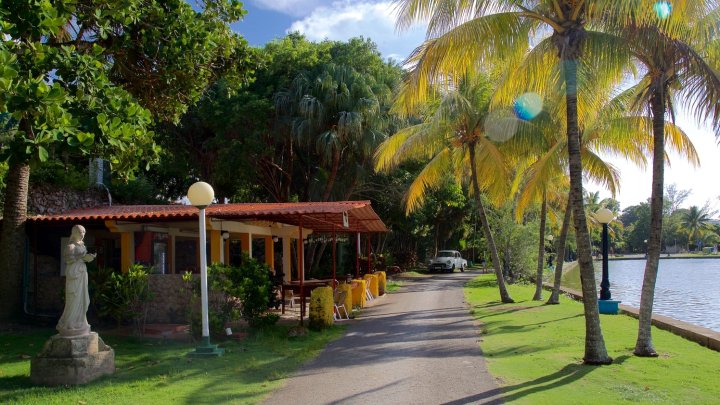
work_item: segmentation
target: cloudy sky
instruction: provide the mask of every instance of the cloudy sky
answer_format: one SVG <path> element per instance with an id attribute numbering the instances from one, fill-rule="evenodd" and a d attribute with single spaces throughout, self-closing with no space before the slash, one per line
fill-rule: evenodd
<path id="1" fill-rule="evenodd" d="M 395 15 L 391 1 L 303 0 L 245 0 L 245 8 L 249 11 L 244 21 L 235 24 L 233 28 L 247 39 L 253 46 L 261 46 L 292 31 L 299 31 L 311 40 L 320 41 L 324 39 L 343 40 L 358 36 L 374 39 L 384 57 L 402 61 L 424 38 L 424 28 L 419 26 L 405 32 L 397 32 L 394 25 Z M 698 170 L 671 156 L 671 167 L 666 168 L 666 184 L 676 183 L 680 189 L 693 189 L 692 193 L 685 205 L 703 205 L 708 200 L 715 208 L 720 208 L 720 185 L 720 150 L 713 134 L 709 129 L 697 124 L 681 115 L 678 123 L 691 137 L 699 153 L 702 166 Z M 609 159 L 620 169 L 622 176 L 621 190 L 617 197 L 623 208 L 648 200 L 650 195 L 651 179 L 650 169 L 642 170 L 616 159 Z M 588 185 L 589 191 L 601 191 L 602 197 L 610 197 L 609 193 L 598 186 Z"/>

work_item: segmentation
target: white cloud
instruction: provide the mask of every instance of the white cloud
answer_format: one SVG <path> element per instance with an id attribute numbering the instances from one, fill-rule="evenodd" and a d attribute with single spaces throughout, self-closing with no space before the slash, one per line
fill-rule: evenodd
<path id="1" fill-rule="evenodd" d="M 329 5 L 319 7 L 313 10 L 311 14 L 300 20 L 294 22 L 288 30 L 288 32 L 298 31 L 306 35 L 309 40 L 318 41 L 327 39 L 332 40 L 347 40 L 353 37 L 361 36 L 372 39 L 377 45 L 383 57 L 401 61 L 407 57 L 413 49 L 422 43 L 425 33 L 424 27 L 414 27 L 407 31 L 398 33 L 395 29 L 396 16 L 392 3 L 388 1 L 382 2 L 362 2 L 336 1 Z"/>

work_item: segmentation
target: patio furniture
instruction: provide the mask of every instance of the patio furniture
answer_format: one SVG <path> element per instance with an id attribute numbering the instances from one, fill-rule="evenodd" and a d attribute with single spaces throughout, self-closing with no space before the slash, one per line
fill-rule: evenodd
<path id="1" fill-rule="evenodd" d="M 335 320 L 342 320 L 343 318 L 342 313 L 340 312 L 340 308 L 345 314 L 345 319 L 350 319 L 348 312 L 345 306 L 345 301 L 347 292 L 343 290 L 336 290 L 334 294 L 334 309 L 333 316 Z"/>
<path id="2" fill-rule="evenodd" d="M 286 289 L 288 290 L 284 290 L 284 304 L 286 303 L 291 307 L 289 308 L 294 308 L 296 302 L 299 303 L 301 302 L 299 301 L 301 297 L 297 296 L 294 294 L 292 289 Z"/>

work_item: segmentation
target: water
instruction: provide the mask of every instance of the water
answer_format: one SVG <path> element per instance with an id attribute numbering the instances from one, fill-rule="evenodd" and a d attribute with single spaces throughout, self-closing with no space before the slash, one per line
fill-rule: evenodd
<path id="1" fill-rule="evenodd" d="M 659 261 L 659 271 L 655 291 L 653 312 L 715 330 L 720 332 L 720 259 L 667 259 Z M 624 304 L 639 308 L 645 262 L 644 260 L 611 260 L 609 264 L 609 276 L 612 299 L 619 300 Z M 601 271 L 597 270 L 596 278 L 599 284 L 601 278 Z"/>

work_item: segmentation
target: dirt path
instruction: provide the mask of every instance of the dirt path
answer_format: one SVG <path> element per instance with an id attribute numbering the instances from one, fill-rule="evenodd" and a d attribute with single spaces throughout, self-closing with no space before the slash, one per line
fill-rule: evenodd
<path id="1" fill-rule="evenodd" d="M 478 342 L 478 327 L 469 314 L 463 296 L 462 285 L 475 275 L 471 271 L 407 281 L 399 291 L 376 300 L 373 306 L 363 310 L 359 319 L 351 321 L 345 336 L 329 345 L 319 357 L 290 377 L 285 386 L 271 395 L 264 403 L 269 404 L 432 404 L 502 403 L 499 390 L 487 370 Z"/>

